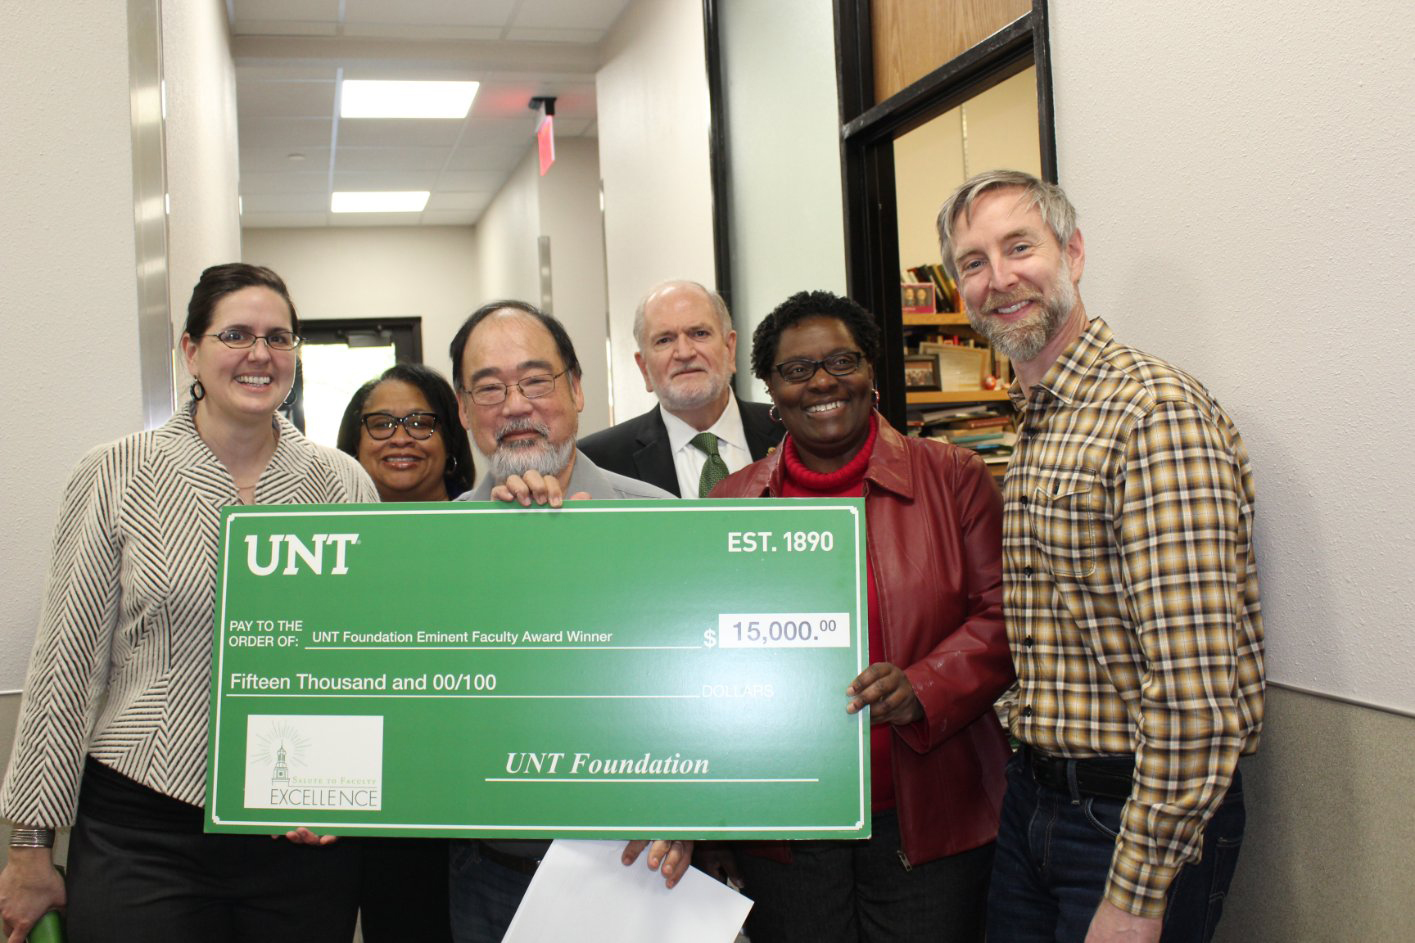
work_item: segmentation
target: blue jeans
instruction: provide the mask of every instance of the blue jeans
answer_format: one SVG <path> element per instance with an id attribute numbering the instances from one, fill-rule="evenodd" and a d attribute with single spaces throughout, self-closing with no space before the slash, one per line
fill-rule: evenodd
<path id="1" fill-rule="evenodd" d="M 450 843 L 449 891 L 452 932 L 455 943 L 500 943 L 525 894 L 532 876 L 508 868 L 483 856 L 479 842 L 472 840 L 455 840 Z"/>
<path id="2" fill-rule="evenodd" d="M 1037 784 L 1024 763 L 1024 750 L 1010 760 L 987 909 L 988 939 L 991 943 L 1082 943 L 1103 895 L 1124 801 L 1071 795 Z M 1235 770 L 1232 786 L 1205 829 L 1201 861 L 1183 866 L 1170 888 L 1161 943 L 1206 943 L 1213 938 L 1240 849 L 1245 823 L 1240 771 Z"/>

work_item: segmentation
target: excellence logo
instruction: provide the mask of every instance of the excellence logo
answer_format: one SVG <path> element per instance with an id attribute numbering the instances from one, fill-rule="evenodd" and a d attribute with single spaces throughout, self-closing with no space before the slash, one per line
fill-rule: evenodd
<path id="1" fill-rule="evenodd" d="M 243 805 L 251 809 L 287 809 L 374 811 L 381 809 L 383 716 L 271 715 L 250 715 L 247 724 L 247 762 Z"/>

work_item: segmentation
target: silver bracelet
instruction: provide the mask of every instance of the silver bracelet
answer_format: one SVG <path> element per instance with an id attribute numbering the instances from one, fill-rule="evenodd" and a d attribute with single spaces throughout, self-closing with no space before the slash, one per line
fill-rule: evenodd
<path id="1" fill-rule="evenodd" d="M 54 844 L 55 830 L 47 828 L 36 828 L 16 827 L 12 829 L 8 844 L 10 848 L 52 848 Z"/>

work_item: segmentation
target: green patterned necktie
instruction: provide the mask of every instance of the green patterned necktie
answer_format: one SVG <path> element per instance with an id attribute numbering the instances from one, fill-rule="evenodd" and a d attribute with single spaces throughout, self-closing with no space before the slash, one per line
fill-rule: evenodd
<path id="1" fill-rule="evenodd" d="M 707 458 L 700 477 L 698 497 L 707 497 L 713 488 L 729 474 L 728 470 L 718 451 L 718 437 L 709 431 L 697 434 L 689 443 L 706 454 Z"/>

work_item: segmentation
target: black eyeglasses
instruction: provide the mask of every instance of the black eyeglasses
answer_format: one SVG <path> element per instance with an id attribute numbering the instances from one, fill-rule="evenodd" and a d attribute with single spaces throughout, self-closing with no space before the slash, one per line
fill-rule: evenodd
<path id="1" fill-rule="evenodd" d="M 363 413 L 362 422 L 370 437 L 376 440 L 385 440 L 391 438 L 400 425 L 405 429 L 408 435 L 415 439 L 424 440 L 431 438 L 437 428 L 437 417 L 435 413 L 423 411 L 414 411 L 400 418 L 386 412 Z"/>
<path id="2" fill-rule="evenodd" d="M 294 350 L 302 344 L 303 340 L 300 336 L 290 331 L 278 330 L 266 335 L 258 335 L 244 329 L 232 328 L 216 333 L 200 335 L 204 337 L 214 337 L 226 346 L 233 349 L 248 349 L 254 346 L 257 340 L 264 340 L 268 348 L 273 350 L 288 351 Z"/>
<path id="3" fill-rule="evenodd" d="M 537 399 L 548 395 L 553 391 L 556 379 L 569 371 L 563 369 L 560 373 L 536 375 L 524 378 L 518 382 L 509 384 L 493 381 L 476 384 L 470 389 L 462 390 L 470 396 L 475 404 L 485 406 L 498 405 L 505 401 L 510 389 L 515 388 L 527 399 Z"/>
<path id="4" fill-rule="evenodd" d="M 822 366 L 830 375 L 840 377 L 856 373 L 864 359 L 863 352 L 838 352 L 820 360 L 802 358 L 785 361 L 774 366 L 775 370 L 781 378 L 790 383 L 803 383 L 809 381 Z"/>

